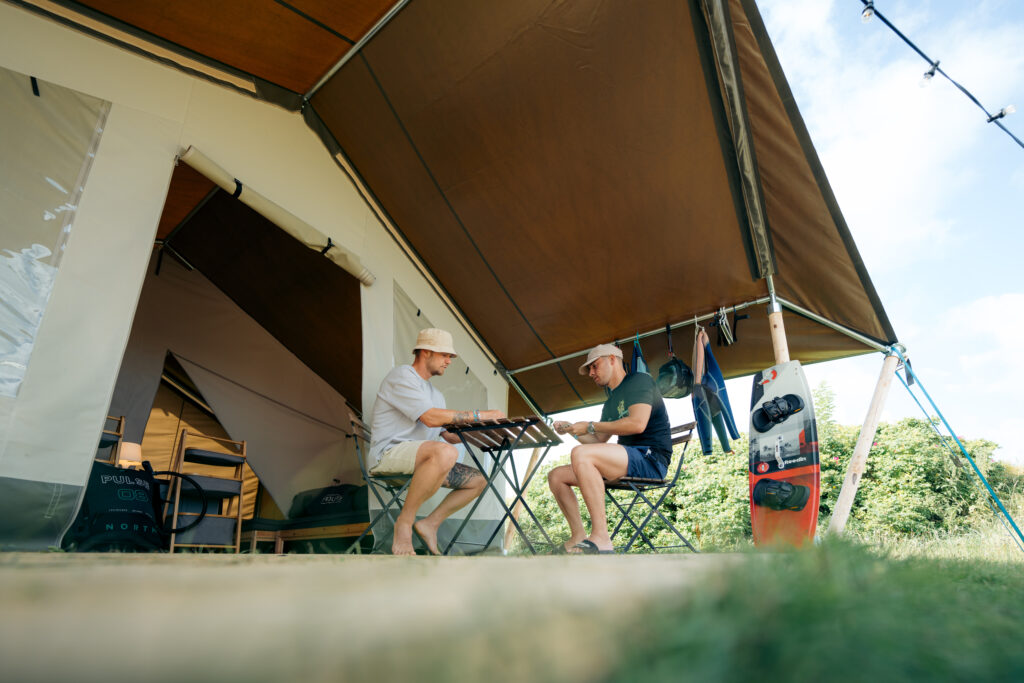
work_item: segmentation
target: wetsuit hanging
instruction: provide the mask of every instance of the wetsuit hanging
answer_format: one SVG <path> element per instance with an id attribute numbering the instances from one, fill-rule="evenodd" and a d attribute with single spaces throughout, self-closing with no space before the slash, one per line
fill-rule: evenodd
<path id="1" fill-rule="evenodd" d="M 712 453 L 712 428 L 716 434 L 725 452 L 731 452 L 730 437 L 737 440 L 740 435 L 736 426 L 721 371 L 711 351 L 708 335 L 701 326 L 697 326 L 694 344 L 694 357 L 693 364 L 695 377 L 699 380 L 693 386 L 692 399 L 695 419 L 703 454 Z"/>

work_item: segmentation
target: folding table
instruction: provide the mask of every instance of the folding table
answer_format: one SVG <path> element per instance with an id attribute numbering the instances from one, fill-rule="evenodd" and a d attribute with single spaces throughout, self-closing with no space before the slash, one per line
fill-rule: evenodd
<path id="1" fill-rule="evenodd" d="M 487 488 L 493 491 L 506 512 L 483 547 L 488 547 L 502 526 L 505 519 L 509 519 L 532 553 L 537 552 L 512 513 L 512 508 L 519 502 L 541 532 L 548 544 L 553 546 L 552 541 L 524 499 L 524 492 L 552 446 L 562 442 L 560 438 L 542 418 L 534 416 L 494 419 L 462 424 L 448 424 L 443 427 L 450 433 L 458 435 L 470 456 L 487 480 Z M 521 482 L 512 456 L 514 451 L 528 448 L 544 448 L 531 473 L 524 473 L 525 477 Z M 445 555 L 451 549 L 483 498 L 479 496 L 444 550 Z M 495 483 L 499 475 L 503 475 L 515 494 L 511 506 L 506 503 L 504 497 L 496 488 Z M 478 456 L 478 451 L 487 453 L 494 459 L 490 469 L 485 468 Z M 511 463 L 511 478 L 505 470 L 506 463 Z"/>

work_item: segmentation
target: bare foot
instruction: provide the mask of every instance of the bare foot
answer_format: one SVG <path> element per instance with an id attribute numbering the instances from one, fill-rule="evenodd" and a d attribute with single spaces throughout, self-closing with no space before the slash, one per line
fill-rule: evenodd
<path id="1" fill-rule="evenodd" d="M 405 556 L 412 555 L 416 555 L 412 543 L 412 526 L 399 523 L 395 523 L 393 537 L 392 554 Z"/>
<path id="2" fill-rule="evenodd" d="M 414 522 L 413 529 L 426 547 L 428 551 L 431 555 L 441 555 L 437 545 L 437 534 L 438 526 L 430 522 L 428 517 Z"/>

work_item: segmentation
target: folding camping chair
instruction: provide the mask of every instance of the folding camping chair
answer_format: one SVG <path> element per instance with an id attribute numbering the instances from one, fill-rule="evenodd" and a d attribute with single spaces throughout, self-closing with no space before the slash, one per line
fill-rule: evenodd
<path id="1" fill-rule="evenodd" d="M 655 553 L 658 549 L 687 547 L 694 552 L 698 552 L 661 512 L 659 508 L 678 480 L 686 451 L 692 438 L 692 432 L 697 423 L 691 422 L 671 429 L 673 446 L 683 443 L 683 447 L 678 456 L 674 476 L 670 479 L 655 479 L 631 477 L 623 477 L 615 481 L 605 482 L 606 494 L 618 509 L 621 515 L 611 534 L 613 542 L 625 522 L 629 522 L 634 531 L 628 542 L 621 548 L 621 552 L 627 552 L 641 536 L 647 546 Z M 644 530 L 655 514 L 661 519 L 668 528 L 681 540 L 684 545 L 655 546 Z M 639 525 L 631 516 L 638 501 L 642 501 L 650 510 Z M 621 490 L 633 492 L 633 496 L 625 508 L 612 492 Z M 663 488 L 661 495 L 654 502 L 648 497 L 648 493 Z"/>
<path id="2" fill-rule="evenodd" d="M 368 450 L 371 439 L 369 429 L 360 421 L 353 419 L 351 423 L 353 428 L 353 433 L 346 436 L 354 439 L 358 461 L 364 479 L 378 501 L 382 509 L 369 523 L 364 531 L 349 547 L 347 552 L 361 552 L 361 543 L 364 537 L 371 533 L 378 522 L 387 514 L 394 527 L 398 515 L 391 511 L 404 500 L 404 495 L 412 479 L 412 475 L 400 474 L 375 475 L 370 473 L 365 460 L 364 448 Z"/>

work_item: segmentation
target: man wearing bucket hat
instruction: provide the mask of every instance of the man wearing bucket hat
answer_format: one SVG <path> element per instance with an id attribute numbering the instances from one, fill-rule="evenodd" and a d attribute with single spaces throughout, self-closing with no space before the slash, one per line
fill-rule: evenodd
<path id="1" fill-rule="evenodd" d="M 610 391 L 599 422 L 554 422 L 556 432 L 574 435 L 581 444 L 571 449 L 570 464 L 555 468 L 548 475 L 549 486 L 570 528 L 570 538 L 563 546 L 568 553 L 614 553 L 608 529 L 605 508 L 605 481 L 613 481 L 625 476 L 664 479 L 671 456 L 671 427 L 661 394 L 650 375 L 640 372 L 627 375 L 623 366 L 621 349 L 613 345 L 603 344 L 593 348 L 579 371 Z M 579 488 L 591 517 L 591 533 L 586 537 L 577 499 L 573 487 Z M 617 443 L 607 443 L 612 436 L 618 436 Z"/>
<path id="2" fill-rule="evenodd" d="M 456 356 L 451 334 L 441 329 L 430 328 L 419 331 L 413 351 L 414 363 L 393 368 L 384 379 L 377 394 L 371 422 L 372 440 L 369 453 L 370 471 L 376 474 L 412 474 L 404 504 L 395 524 L 392 551 L 395 555 L 413 555 L 412 534 L 416 534 L 432 554 L 438 554 L 437 531 L 444 520 L 477 497 L 485 489 L 485 479 L 477 469 L 457 463 L 458 452 L 452 444 L 460 443 L 457 437 L 442 430 L 442 425 L 505 417 L 500 410 L 479 410 L 457 411 L 447 409 L 442 393 L 428 382 L 432 377 L 442 375 Z M 442 486 L 453 489 L 428 516 L 417 521 L 416 514 L 420 506 Z"/>

